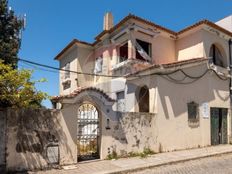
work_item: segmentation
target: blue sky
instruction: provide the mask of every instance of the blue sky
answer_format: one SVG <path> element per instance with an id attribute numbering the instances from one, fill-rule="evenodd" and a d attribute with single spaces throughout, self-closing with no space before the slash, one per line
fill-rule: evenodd
<path id="1" fill-rule="evenodd" d="M 117 22 L 130 13 L 147 19 L 172 30 L 177 31 L 202 19 L 207 19 L 215 22 L 223 18 L 232 14 L 232 0 L 177 0 L 173 1 L 169 0 L 87 0 L 83 1 L 75 0 L 9 0 L 9 4 L 13 9 L 17 15 L 27 14 L 27 22 L 26 29 L 23 33 L 22 45 L 19 55 L 20 58 L 26 59 L 48 65 L 58 67 L 58 62 L 53 59 L 73 38 L 75 38 L 89 42 L 93 42 L 96 35 L 103 30 L 103 17 L 106 11 L 110 11 L 113 13 L 115 24 Z M 46 78 L 48 82 L 37 86 L 38 89 L 46 92 L 50 95 L 58 95 L 58 72 L 53 72 L 43 71 L 37 68 L 33 68 L 35 72 L 33 76 L 34 79 Z M 20 63 L 20 67 L 32 68 L 30 65 Z M 45 101 L 44 105 L 48 107 L 51 106 L 49 101 Z"/>

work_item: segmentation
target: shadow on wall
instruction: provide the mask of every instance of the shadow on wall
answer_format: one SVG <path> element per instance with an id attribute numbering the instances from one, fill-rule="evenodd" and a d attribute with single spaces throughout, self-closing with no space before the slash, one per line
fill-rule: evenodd
<path id="1" fill-rule="evenodd" d="M 211 75 L 207 75 L 203 78 L 193 83 L 188 85 L 178 84 L 171 83 L 165 80 L 166 79 L 159 78 L 159 86 L 162 86 L 162 88 L 158 88 L 159 92 L 160 99 L 164 114 L 166 118 L 166 119 L 170 119 L 170 117 L 178 117 L 182 114 L 186 112 L 187 108 L 187 103 L 192 102 L 192 101 L 196 102 L 200 105 L 205 102 L 209 103 L 215 100 L 219 102 L 224 103 L 229 100 L 229 95 L 227 95 L 228 87 L 228 86 L 227 82 L 216 79 L 217 78 L 213 73 L 213 77 L 212 78 L 212 73 Z"/>
<path id="2" fill-rule="evenodd" d="M 62 110 L 61 110 L 64 117 L 64 121 L 67 126 L 68 132 L 70 132 L 73 142 L 77 142 L 77 137 L 78 119 L 77 121 L 78 113 L 78 109 L 82 104 L 87 103 L 92 105 L 97 108 L 99 116 L 99 134 L 102 142 L 100 146 L 100 156 L 102 160 L 114 152 L 116 152 L 121 156 L 122 156 L 130 152 L 142 152 L 146 148 L 150 148 L 154 151 L 154 146 L 156 139 L 154 140 L 153 132 L 154 130 L 152 125 L 154 125 L 155 114 L 135 112 L 131 113 L 121 113 L 114 110 L 112 106 L 115 102 L 109 102 L 105 97 L 100 94 L 93 91 L 83 92 L 73 99 L 70 99 L 71 105 L 64 105 Z M 89 115 L 84 115 L 86 120 L 88 116 L 91 118 L 91 114 Z M 80 134 L 86 130 L 82 130 Z M 74 145 L 73 148 L 78 149 Z M 77 155 L 79 153 L 77 149 Z"/>
<path id="3" fill-rule="evenodd" d="M 54 110 L 36 109 L 8 109 L 7 120 L 7 159 L 7 170 L 12 171 L 18 171 L 40 169 L 51 167 L 56 164 L 59 164 L 60 160 L 60 149 L 66 149 L 66 155 L 71 155 L 71 151 L 66 145 L 67 138 L 61 126 L 60 121 L 60 113 Z"/>

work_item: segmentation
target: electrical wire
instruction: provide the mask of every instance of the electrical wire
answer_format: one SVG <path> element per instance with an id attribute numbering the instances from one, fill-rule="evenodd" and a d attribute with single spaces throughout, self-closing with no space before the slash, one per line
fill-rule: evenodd
<path id="1" fill-rule="evenodd" d="M 88 73 L 75 71 L 62 69 L 60 68 L 55 67 L 43 64 L 38 63 L 23 59 L 19 58 L 18 59 L 18 60 L 24 62 L 32 64 L 37 66 L 44 67 L 50 69 L 61 71 L 73 73 L 87 75 L 91 76 L 95 76 L 110 77 L 124 77 L 122 76 L 106 75 L 102 74 L 98 74 Z"/>
<path id="2" fill-rule="evenodd" d="M 187 78 L 195 80 L 197 80 L 201 78 L 206 75 L 207 72 L 211 71 L 220 79 L 224 81 L 228 80 L 228 77 L 223 78 L 213 69 L 208 69 L 202 74 L 198 76 L 192 76 L 186 73 L 184 70 L 180 69 L 178 69 L 168 72 L 158 72 L 147 74 L 140 75 L 132 74 L 131 77 L 136 77 L 140 78 L 148 76 L 156 75 L 161 76 L 167 76 L 167 78 L 172 81 L 181 84 L 185 84 L 189 82 L 180 82 L 183 81 Z M 123 76 L 110 75 L 98 74 L 88 73 L 75 71 L 58 68 L 47 65 L 42 64 L 27 60 L 19 58 L 18 60 L 27 64 L 33 65 L 33 67 L 38 67 L 36 66 L 43 67 L 45 68 L 39 68 L 42 70 L 48 71 L 52 72 L 49 70 L 46 69 L 50 69 L 58 71 L 74 73 L 79 74 L 94 76 L 111 77 L 111 78 L 116 77 L 125 77 Z M 180 80 L 181 79 L 174 79 L 173 77 L 169 76 L 178 72 L 180 72 L 185 76 L 184 78 Z M 51 71 L 53 72 L 55 72 L 56 71 Z"/>
<path id="3" fill-rule="evenodd" d="M 167 75 L 168 78 L 174 81 L 179 81 L 180 82 L 184 81 L 187 77 L 188 76 L 185 76 L 181 79 L 175 79 L 169 75 Z"/>
<path id="4" fill-rule="evenodd" d="M 225 81 L 229 79 L 229 77 L 224 77 L 226 78 L 221 77 L 215 70 L 211 69 L 210 70 L 214 72 L 217 77 L 222 80 Z"/>
<path id="5" fill-rule="evenodd" d="M 56 70 L 51 70 L 44 68 L 40 68 L 39 66 L 33 65 L 29 63 L 25 62 L 22 62 L 22 64 L 26 65 L 30 68 L 33 68 L 37 70 L 43 71 L 50 72 L 58 74 L 60 73 Z M 62 71 L 62 73 L 63 73 L 63 72 Z"/>
<path id="6" fill-rule="evenodd" d="M 160 76 L 167 80 L 174 83 L 179 84 L 189 84 L 193 83 L 202 78 L 209 72 L 211 71 L 212 72 L 221 80 L 226 81 L 230 78 L 222 78 L 215 70 L 211 69 L 207 69 L 203 74 L 197 77 L 192 78 L 192 76 L 187 75 L 189 74 L 183 73 L 185 71 L 180 71 L 185 75 L 187 76 L 184 76 L 190 78 L 188 79 L 193 79 L 192 81 L 188 82 L 181 82 L 180 80 L 172 78 L 169 77 L 171 76 L 162 76 L 162 75 Z"/>
<path id="7" fill-rule="evenodd" d="M 165 79 L 166 79 L 166 80 L 176 84 L 187 85 L 187 84 L 191 84 L 197 81 L 198 80 L 200 79 L 195 79 L 189 82 L 181 82 L 174 80 L 169 79 L 167 76 L 160 76 Z"/>

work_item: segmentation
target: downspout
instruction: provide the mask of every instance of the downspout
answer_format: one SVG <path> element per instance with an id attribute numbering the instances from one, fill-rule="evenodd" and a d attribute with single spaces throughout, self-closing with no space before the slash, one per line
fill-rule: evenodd
<path id="1" fill-rule="evenodd" d="M 229 66 L 230 70 L 229 68 L 230 74 L 230 82 L 229 86 L 230 94 L 230 101 L 232 106 L 232 60 L 231 49 L 232 41 L 230 38 L 228 42 L 229 50 Z"/>
<path id="2" fill-rule="evenodd" d="M 232 60 L 231 49 L 232 41 L 230 38 L 228 42 L 229 54 L 229 63 L 230 79 L 229 85 L 230 99 L 230 119 L 231 121 L 230 122 L 232 126 Z M 232 139 L 231 130 L 230 132 L 230 138 L 229 143 L 231 143 Z"/>

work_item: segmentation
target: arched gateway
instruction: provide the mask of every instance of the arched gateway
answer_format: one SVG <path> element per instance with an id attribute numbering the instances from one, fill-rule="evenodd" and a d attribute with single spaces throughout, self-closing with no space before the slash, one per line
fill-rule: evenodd
<path id="1" fill-rule="evenodd" d="M 68 144 L 73 157 L 77 155 L 77 161 L 90 160 L 99 158 L 103 159 L 106 155 L 106 147 L 100 142 L 103 142 L 106 133 L 108 133 L 106 129 L 109 120 L 115 120 L 116 116 L 116 112 L 113 111 L 112 107 L 115 101 L 115 100 L 108 96 L 105 92 L 100 89 L 92 87 L 78 89 L 71 94 L 60 96 L 54 97 L 52 101 L 55 106 L 59 103 L 61 107 L 64 120 L 70 135 Z"/>

